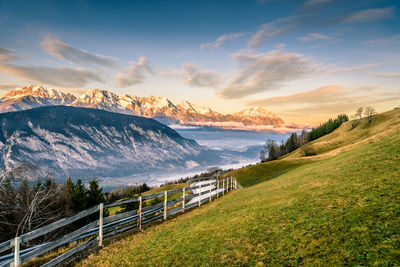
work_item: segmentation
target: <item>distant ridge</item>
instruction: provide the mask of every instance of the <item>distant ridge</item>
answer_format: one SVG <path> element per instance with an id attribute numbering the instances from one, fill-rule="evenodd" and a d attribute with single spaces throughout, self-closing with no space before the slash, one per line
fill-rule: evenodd
<path id="1" fill-rule="evenodd" d="M 284 121 L 273 113 L 261 107 L 254 107 L 235 113 L 225 115 L 212 110 L 207 107 L 198 106 L 186 101 L 176 105 L 165 97 L 152 95 L 147 97 L 139 97 L 127 94 L 120 96 L 110 91 L 97 89 L 89 90 L 79 97 L 54 89 L 44 87 L 40 85 L 31 85 L 14 89 L 7 93 L 4 97 L 0 99 L 0 112 L 7 112 L 24 110 L 44 106 L 65 105 L 70 106 L 101 109 L 113 112 L 129 114 L 156 119 L 164 123 L 171 124 L 180 124 L 185 125 L 189 124 L 215 126 L 228 125 L 228 123 L 234 123 L 246 126 L 264 126 L 279 127 L 284 125 Z"/>

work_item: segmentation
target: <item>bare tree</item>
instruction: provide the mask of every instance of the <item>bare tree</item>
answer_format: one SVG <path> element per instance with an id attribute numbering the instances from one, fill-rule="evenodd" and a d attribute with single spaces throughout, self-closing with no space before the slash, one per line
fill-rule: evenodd
<path id="1" fill-rule="evenodd" d="M 66 196 L 59 190 L 62 190 L 53 180 L 48 178 L 32 181 L 15 179 L 12 177 L 3 178 L 0 182 L 0 242 L 8 239 L 36 229 L 42 226 L 57 220 L 66 215 L 68 211 Z M 45 238 L 51 238 L 47 234 Z"/>
<path id="2" fill-rule="evenodd" d="M 358 118 L 357 114 L 356 114 L 352 116 L 351 126 L 351 130 L 355 128 L 358 124 L 359 121 L 356 119 Z"/>
<path id="3" fill-rule="evenodd" d="M 362 116 L 364 109 L 365 108 L 361 107 L 357 109 L 355 114 L 355 118 L 361 119 L 362 117 Z"/>
<path id="4" fill-rule="evenodd" d="M 370 107 L 366 107 L 364 111 L 364 115 L 367 117 L 368 123 L 368 124 L 372 124 L 371 123 L 374 118 L 375 113 L 376 115 L 376 110 L 373 108 L 369 106 Z"/>
<path id="5" fill-rule="evenodd" d="M 268 139 L 264 145 L 264 147 L 267 153 L 268 152 L 273 148 L 271 147 L 275 147 L 277 145 L 275 140 L 269 139 Z"/>

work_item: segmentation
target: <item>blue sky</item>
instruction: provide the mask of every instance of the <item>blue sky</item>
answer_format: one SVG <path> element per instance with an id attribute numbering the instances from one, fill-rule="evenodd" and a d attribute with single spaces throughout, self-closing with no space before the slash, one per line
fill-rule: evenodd
<path id="1" fill-rule="evenodd" d="M 142 96 L 153 94 L 166 96 L 176 103 L 185 100 L 210 107 L 222 113 L 235 112 L 250 106 L 261 105 L 276 113 L 287 121 L 316 123 L 342 112 L 352 113 L 358 106 L 372 105 L 379 111 L 385 111 L 400 104 L 400 20 L 399 15 L 400 1 L 305 0 L 301 1 L 278 0 L 250 1 L 12 1 L 0 0 L 0 88 L 2 95 L 13 87 L 37 83 L 71 92 L 77 95 L 88 89 L 96 88 L 107 89 L 119 94 L 127 93 Z"/>

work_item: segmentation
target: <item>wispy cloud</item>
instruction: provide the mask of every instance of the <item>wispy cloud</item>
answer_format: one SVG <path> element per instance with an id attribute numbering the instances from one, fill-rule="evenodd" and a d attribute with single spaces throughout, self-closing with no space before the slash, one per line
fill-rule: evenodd
<path id="1" fill-rule="evenodd" d="M 303 104 L 332 102 L 333 101 L 337 101 L 338 98 L 342 99 L 343 93 L 345 89 L 343 86 L 337 85 L 329 85 L 314 90 L 298 93 L 287 95 L 267 98 L 258 100 L 251 101 L 247 104 L 252 105 L 261 105 L 276 106 L 292 104 Z"/>
<path id="2" fill-rule="evenodd" d="M 396 35 L 385 37 L 387 38 L 383 38 L 373 39 L 366 42 L 367 45 L 375 47 L 389 47 L 400 48 L 400 34 L 396 34 Z"/>
<path id="3" fill-rule="evenodd" d="M 379 73 L 374 75 L 376 77 L 392 78 L 400 79 L 400 73 Z"/>
<path id="4" fill-rule="evenodd" d="M 15 55 L 15 50 L 10 49 L 2 47 L 0 47 L 0 61 L 9 61 L 14 60 L 22 58 L 20 57 Z"/>
<path id="5" fill-rule="evenodd" d="M 110 67 L 114 65 L 118 60 L 118 59 L 111 57 L 93 53 L 91 53 L 85 50 L 75 48 L 70 45 L 59 40 L 51 36 L 46 36 L 42 41 L 41 45 L 47 52 L 49 54 L 54 57 L 61 59 L 66 60 L 73 63 L 80 64 L 104 67 Z"/>
<path id="6" fill-rule="evenodd" d="M 147 74 L 154 75 L 154 73 L 151 67 L 149 66 L 147 58 L 143 57 L 140 57 L 138 62 L 131 61 L 129 62 L 130 66 L 126 72 L 119 74 L 117 78 L 117 82 L 116 86 L 119 87 L 127 87 L 135 84 L 139 84 L 144 82 L 145 77 Z"/>
<path id="7" fill-rule="evenodd" d="M 373 63 L 374 64 L 370 63 L 371 64 L 362 64 L 354 66 L 348 67 L 339 67 L 333 66 L 325 67 L 321 69 L 321 74 L 334 74 L 345 73 L 360 72 L 373 67 L 377 66 L 379 64 Z"/>
<path id="8" fill-rule="evenodd" d="M 305 36 L 299 37 L 297 39 L 304 42 L 308 42 L 320 40 L 328 40 L 333 39 L 332 37 L 318 33 L 310 33 L 306 35 Z"/>
<path id="9" fill-rule="evenodd" d="M 201 49 L 215 48 L 219 48 L 222 44 L 228 41 L 232 41 L 232 40 L 240 38 L 242 35 L 243 37 L 243 33 L 239 32 L 238 33 L 234 33 L 226 34 L 219 36 L 214 42 L 204 43 L 206 44 L 201 44 Z"/>
<path id="10" fill-rule="evenodd" d="M 382 93 L 377 86 L 372 86 L 350 87 L 339 85 L 327 85 L 314 90 L 292 94 L 249 101 L 247 104 L 251 106 L 265 106 L 279 110 L 279 114 L 286 116 L 299 118 L 300 116 L 307 117 L 317 117 L 320 119 L 325 119 L 333 114 L 337 114 L 338 112 L 352 114 L 357 107 L 369 105 L 375 106 L 382 103 L 394 103 L 400 99 L 400 92 Z"/>
<path id="11" fill-rule="evenodd" d="M 20 87 L 20 85 L 14 84 L 0 84 L 0 90 L 7 91 Z"/>
<path id="12" fill-rule="evenodd" d="M 0 73 L 3 73 L 15 76 L 31 81 L 63 87 L 71 87 L 75 88 L 84 86 L 91 81 L 103 82 L 99 75 L 93 72 L 83 69 L 78 68 L 58 67 L 36 66 L 25 66 L 10 64 L 0 64 Z"/>
<path id="13" fill-rule="evenodd" d="M 386 8 L 378 8 L 363 10 L 353 13 L 350 14 L 346 16 L 342 19 L 342 22 L 347 23 L 355 23 L 372 22 L 393 17 L 395 8 L 393 7 L 390 7 Z"/>
<path id="14" fill-rule="evenodd" d="M 213 71 L 204 70 L 200 70 L 196 65 L 188 63 L 182 65 L 183 71 L 184 82 L 190 86 L 195 87 L 203 87 L 216 88 L 220 84 L 222 79 L 221 79 L 220 75 Z"/>
<path id="15" fill-rule="evenodd" d="M 280 49 L 276 49 L 266 54 L 237 53 L 233 55 L 233 59 L 239 63 L 240 69 L 227 86 L 218 93 L 222 98 L 239 98 L 267 91 L 275 90 L 279 89 L 282 83 L 298 79 L 314 73 L 319 67 L 317 64 L 313 63 L 311 59 L 301 54 L 284 52 Z"/>
<path id="16" fill-rule="evenodd" d="M 252 36 L 248 43 L 249 47 L 257 47 L 261 45 L 263 43 L 271 39 L 272 38 L 289 31 L 297 27 L 296 23 L 295 22 L 296 17 L 290 17 L 286 18 L 278 19 L 277 20 L 261 25 L 259 30 Z"/>

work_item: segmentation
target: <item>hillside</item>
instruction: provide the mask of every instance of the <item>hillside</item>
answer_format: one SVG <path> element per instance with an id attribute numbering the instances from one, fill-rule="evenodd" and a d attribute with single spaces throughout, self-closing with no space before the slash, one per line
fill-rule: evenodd
<path id="1" fill-rule="evenodd" d="M 300 158 L 298 150 L 281 160 L 261 164 L 233 172 L 247 187 L 242 190 L 235 191 L 218 200 L 154 227 L 146 229 L 145 232 L 125 237 L 118 242 L 108 245 L 97 253 L 78 263 L 77 266 L 108 266 L 179 265 L 197 266 L 202 265 L 297 265 L 301 264 L 316 265 L 400 265 L 400 223 L 398 215 L 400 211 L 400 152 L 399 109 L 378 115 L 375 121 L 368 127 L 362 122 L 354 130 L 346 132 L 347 123 L 329 135 L 312 143 L 318 149 L 315 157 Z"/>
<path id="2" fill-rule="evenodd" d="M 381 140 L 400 130 L 400 109 L 396 109 L 382 113 L 377 114 L 370 126 L 365 118 L 360 120 L 355 128 L 352 128 L 352 121 L 343 123 L 340 127 L 330 134 L 313 141 L 275 161 L 267 162 L 246 168 L 240 169 L 224 175 L 232 175 L 236 177 L 243 186 L 250 185 L 273 178 L 288 171 L 303 165 L 336 155 L 349 150 L 374 142 Z M 305 149 L 315 153 L 315 156 L 305 156 Z"/>
<path id="3" fill-rule="evenodd" d="M 18 166 L 22 163 L 30 163 L 39 167 L 44 175 L 48 172 L 58 178 L 64 178 L 68 175 L 86 177 L 127 175 L 149 169 L 160 170 L 177 169 L 185 166 L 186 162 L 200 157 L 204 149 L 193 140 L 185 139 L 169 127 L 151 119 L 93 109 L 62 106 L 47 106 L 23 111 L 0 114 L 1 127 L 0 132 L 0 166 L 3 171 L 8 171 Z"/>

